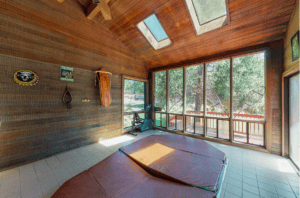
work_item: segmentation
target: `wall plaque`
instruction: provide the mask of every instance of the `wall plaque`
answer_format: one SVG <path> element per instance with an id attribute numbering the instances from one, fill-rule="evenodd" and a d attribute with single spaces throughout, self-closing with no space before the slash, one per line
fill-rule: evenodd
<path id="1" fill-rule="evenodd" d="M 38 81 L 39 79 L 37 75 L 37 74 L 32 71 L 28 70 L 21 70 L 17 71 L 14 75 L 14 81 L 18 84 L 24 86 L 31 86 L 35 85 Z"/>
<path id="2" fill-rule="evenodd" d="M 70 67 L 62 66 L 60 68 L 60 79 L 61 81 L 65 81 L 74 82 L 74 68 Z"/>

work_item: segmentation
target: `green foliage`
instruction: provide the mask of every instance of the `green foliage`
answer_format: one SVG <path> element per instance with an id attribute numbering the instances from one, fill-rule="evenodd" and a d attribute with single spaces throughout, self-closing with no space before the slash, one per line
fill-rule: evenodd
<path id="1" fill-rule="evenodd" d="M 169 111 L 175 113 L 182 113 L 183 107 L 183 70 L 181 67 L 180 69 L 176 69 L 172 70 L 169 71 Z"/>
<path id="2" fill-rule="evenodd" d="M 145 90 L 144 91 L 145 86 L 145 83 L 140 81 L 129 80 L 125 79 L 125 87 L 124 85 L 125 92 L 130 93 L 136 94 L 137 93 L 141 93 L 143 94 Z"/>
<path id="3" fill-rule="evenodd" d="M 195 65 L 197 66 L 193 66 L 186 68 L 186 109 L 187 111 L 192 110 L 203 111 L 203 85 L 204 69 L 204 65 Z"/>
<path id="4" fill-rule="evenodd" d="M 260 94 L 265 95 L 265 73 L 264 54 L 259 54 L 255 55 L 246 56 L 234 59 L 233 64 L 233 78 L 234 76 L 233 83 L 234 113 L 238 113 L 242 107 L 245 103 L 251 105 L 247 109 L 243 110 L 245 113 L 252 114 L 264 115 L 264 109 L 265 105 L 264 100 L 264 96 L 259 96 Z M 261 92 L 259 94 L 257 92 Z"/>
<path id="5" fill-rule="evenodd" d="M 207 96 L 208 104 L 212 104 L 212 108 L 208 111 L 214 112 L 225 113 L 229 114 L 230 112 L 230 61 L 229 59 L 227 60 L 221 61 L 208 64 L 207 67 L 207 78 L 206 85 L 207 89 L 211 89 L 213 90 L 215 94 L 211 98 Z M 218 99 L 216 103 L 216 98 Z"/>
<path id="6" fill-rule="evenodd" d="M 166 71 L 162 71 L 164 72 L 159 72 L 155 73 L 155 107 L 161 107 L 164 112 L 166 111 Z"/>
<path id="7" fill-rule="evenodd" d="M 233 59 L 233 81 L 234 113 L 239 113 L 242 109 L 244 113 L 264 115 L 264 98 L 265 82 L 264 53 L 246 56 Z M 209 109 L 209 111 L 224 112 L 230 113 L 230 60 L 226 60 L 207 64 L 207 79 L 206 83 L 207 88 L 212 89 L 216 97 L 221 103 L 222 108 L 216 107 Z M 203 110 L 203 83 L 203 74 L 204 70 L 202 65 L 188 67 L 186 71 L 186 106 L 187 110 Z M 169 77 L 169 98 L 170 112 L 177 112 L 181 113 L 183 102 L 183 70 L 182 69 L 170 70 Z M 166 111 L 166 71 L 155 73 L 155 107 L 162 107 L 163 111 Z M 207 105 L 212 107 L 217 104 L 213 104 L 214 100 L 208 98 Z M 248 104 L 247 108 L 241 108 Z"/>

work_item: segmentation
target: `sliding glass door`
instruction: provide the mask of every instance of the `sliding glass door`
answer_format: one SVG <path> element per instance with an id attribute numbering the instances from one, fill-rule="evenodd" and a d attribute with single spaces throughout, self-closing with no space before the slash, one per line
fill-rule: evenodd
<path id="1" fill-rule="evenodd" d="M 131 129 L 134 116 L 134 113 L 137 112 L 140 117 L 141 118 L 145 118 L 145 109 L 147 100 L 147 96 L 146 92 L 147 88 L 147 81 L 143 80 L 134 79 L 125 76 L 123 79 L 123 131 L 130 131 Z"/>
<path id="2" fill-rule="evenodd" d="M 300 165 L 300 115 L 300 111 L 299 106 L 300 100 L 299 93 L 300 95 L 299 88 L 300 83 L 299 78 L 299 74 L 297 74 L 289 79 L 289 153 L 290 157 L 294 163 L 298 166 L 299 169 Z"/>

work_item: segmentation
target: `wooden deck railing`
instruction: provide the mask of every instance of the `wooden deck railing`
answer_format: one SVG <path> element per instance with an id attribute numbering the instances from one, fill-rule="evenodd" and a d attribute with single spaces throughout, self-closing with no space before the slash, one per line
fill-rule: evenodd
<path id="1" fill-rule="evenodd" d="M 226 113 L 211 112 L 207 112 L 206 116 L 203 115 L 203 112 L 199 111 L 188 111 L 187 114 L 180 114 L 159 112 L 155 112 L 156 125 L 162 127 L 166 127 L 171 130 L 180 131 L 197 134 L 203 135 L 204 127 L 205 126 L 204 122 L 206 122 L 206 135 L 212 137 L 225 139 L 229 139 L 229 133 L 230 129 L 229 124 L 230 119 Z M 263 146 L 264 146 L 265 126 L 264 116 L 259 115 L 243 114 L 234 114 L 233 125 L 234 141 L 236 141 Z"/>

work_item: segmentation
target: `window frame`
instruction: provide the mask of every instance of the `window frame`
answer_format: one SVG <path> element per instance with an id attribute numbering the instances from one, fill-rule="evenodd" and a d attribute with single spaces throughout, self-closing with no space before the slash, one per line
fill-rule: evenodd
<path id="1" fill-rule="evenodd" d="M 265 96 L 265 106 L 264 119 L 262 120 L 238 119 L 233 117 L 233 59 L 236 58 L 262 53 L 264 53 L 264 71 L 265 69 L 264 77 L 265 85 L 267 90 L 267 55 L 269 52 L 268 48 L 262 48 L 256 50 L 233 54 L 218 58 L 212 58 L 212 59 L 182 66 L 163 68 L 153 71 L 152 72 L 152 80 L 153 78 L 152 86 L 152 90 L 155 90 L 155 73 L 157 72 L 166 71 L 167 75 L 166 80 L 167 84 L 166 88 L 167 96 L 166 100 L 169 101 L 169 71 L 176 69 L 183 68 L 183 114 L 175 114 L 183 116 L 183 130 L 170 130 L 168 124 L 169 118 L 169 114 L 173 114 L 175 113 L 169 112 L 168 105 L 167 106 L 166 112 L 162 112 L 154 111 L 155 92 L 153 91 L 152 95 L 153 115 L 156 113 L 162 113 L 166 114 L 167 127 L 156 127 L 161 129 L 166 130 L 188 134 L 191 134 L 199 136 L 203 136 L 204 138 L 215 139 L 233 142 L 234 143 L 243 144 L 243 143 L 235 141 L 234 140 L 233 122 L 238 121 L 244 121 L 250 123 L 256 123 L 264 125 L 264 145 L 257 145 L 249 143 L 249 141 L 245 144 L 253 146 L 266 148 L 267 140 L 266 136 L 267 120 L 267 96 Z M 207 116 L 206 101 L 206 66 L 208 63 L 217 62 L 223 60 L 229 60 L 230 60 L 230 116 L 231 117 L 227 118 Z M 186 68 L 198 65 L 204 64 L 203 99 L 204 111 L 204 115 L 196 115 L 186 114 Z M 229 140 L 225 139 L 219 138 L 219 131 L 217 131 L 217 138 L 207 137 L 207 127 L 206 125 L 207 119 L 217 119 L 217 124 L 221 120 L 225 120 L 229 121 Z M 194 119 L 199 118 L 203 118 L 204 127 L 203 135 L 195 133 L 196 131 L 195 129 L 193 133 L 186 131 L 186 117 L 188 116 L 194 117 Z M 247 130 L 247 135 L 249 140 L 249 134 Z M 155 115 L 151 118 L 155 119 Z"/>
<path id="2" fill-rule="evenodd" d="M 159 18 L 155 12 L 152 13 L 146 17 L 136 25 L 137 29 L 140 31 L 143 36 L 151 45 L 154 50 L 158 50 L 162 48 L 164 48 L 168 46 L 172 45 L 172 42 L 168 34 L 162 24 Z M 158 21 L 163 29 L 167 36 L 168 37 L 162 40 L 158 41 L 150 29 L 144 21 L 144 20 L 148 18 L 153 15 L 155 15 L 158 20 Z"/>
<path id="3" fill-rule="evenodd" d="M 192 0 L 185 0 L 186 7 L 189 14 L 190 19 L 193 24 L 194 29 L 197 36 L 201 35 L 205 33 L 213 31 L 226 26 L 229 25 L 230 25 L 231 22 L 229 12 L 229 0 L 225 0 L 226 8 L 226 15 L 224 15 L 202 24 L 200 24 L 200 20 L 199 22 L 196 11 L 194 7 L 194 2 L 193 4 Z M 226 24 L 223 23 L 226 21 Z"/>
<path id="4" fill-rule="evenodd" d="M 129 115 L 133 115 L 135 112 L 140 113 L 145 113 L 145 117 L 146 116 L 146 112 L 145 108 L 147 104 L 148 102 L 149 104 L 149 81 L 146 79 L 134 77 L 126 75 L 122 75 L 122 101 L 121 118 L 121 132 L 122 134 L 127 132 L 131 131 L 131 128 L 125 129 L 124 128 L 124 116 Z M 124 111 L 125 104 L 124 103 L 124 98 L 125 84 L 125 80 L 131 80 L 143 82 L 145 83 L 145 103 L 144 110 L 139 111 L 125 112 Z M 149 115 L 151 116 L 150 113 Z"/>

